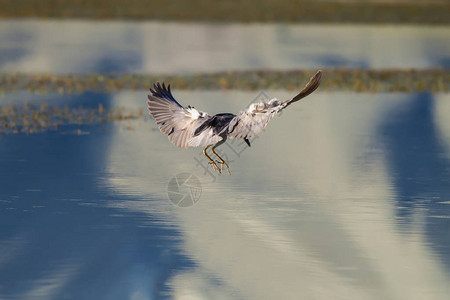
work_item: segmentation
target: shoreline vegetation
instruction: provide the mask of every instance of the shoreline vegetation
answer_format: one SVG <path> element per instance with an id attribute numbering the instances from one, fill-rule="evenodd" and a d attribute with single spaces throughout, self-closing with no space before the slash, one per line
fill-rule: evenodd
<path id="1" fill-rule="evenodd" d="M 326 0 L 321 1 L 305 0 L 296 1 L 282 0 L 236 0 L 222 1 L 200 0 L 194 2 L 182 0 L 167 1 L 157 0 L 148 1 L 140 0 L 66 0 L 62 1 L 54 0 L 0 0 L 0 18 L 40 18 L 63 19 L 67 18 L 78 19 L 113 20 L 147 20 L 193 22 L 240 22 L 247 23 L 260 22 L 315 23 L 365 23 L 422 24 L 450 24 L 450 2 L 443 0 L 427 0 L 419 1 L 403 0 L 399 1 L 389 0 L 378 1 Z"/>
<path id="2" fill-rule="evenodd" d="M 71 134 L 90 134 L 86 131 L 72 129 L 85 125 L 102 124 L 119 121 L 121 129 L 134 130 L 136 125 L 133 121 L 145 121 L 144 112 L 140 109 L 130 110 L 119 106 L 106 108 L 100 103 L 91 103 L 87 109 L 80 106 L 69 107 L 63 103 L 57 106 L 51 106 L 44 102 L 19 104 L 7 100 L 10 93 L 28 90 L 34 94 L 44 96 L 50 93 L 71 94 L 80 94 L 87 91 L 114 93 L 122 91 L 147 91 L 151 84 L 156 81 L 170 83 L 173 90 L 222 90 L 226 89 L 243 90 L 265 90 L 276 89 L 297 90 L 302 88 L 304 84 L 317 70 L 304 70 L 286 71 L 259 71 L 242 71 L 207 73 L 187 75 L 108 74 L 79 74 L 75 75 L 51 74 L 27 74 L 23 73 L 5 74 L 0 74 L 0 89 L 2 93 L 0 104 L 0 136 L 6 134 L 31 134 L 49 131 L 58 131 Z M 334 91 L 367 92 L 373 93 L 382 92 L 393 92 L 412 93 L 429 92 L 448 93 L 450 89 L 450 73 L 447 69 L 403 70 L 372 70 L 350 69 L 323 69 L 322 83 L 319 92 Z M 152 130 L 148 124 L 148 133 Z"/>
<path id="3" fill-rule="evenodd" d="M 142 109 L 132 110 L 121 107 L 117 107 L 105 108 L 100 102 L 96 108 L 88 107 L 71 107 L 51 106 L 46 103 L 35 105 L 27 102 L 19 107 L 11 103 L 0 105 L 0 136 L 6 134 L 18 134 L 22 133 L 29 134 L 40 133 L 48 131 L 55 131 L 59 130 L 63 133 L 80 135 L 89 134 L 89 131 L 85 131 L 80 129 L 83 125 L 89 125 L 102 124 L 121 121 L 121 129 L 134 130 L 136 125 L 132 120 L 138 120 L 145 121 L 144 114 Z M 148 125 L 148 132 L 151 133 L 151 127 Z"/>
<path id="4" fill-rule="evenodd" d="M 187 90 L 199 89 L 208 90 L 232 89 L 239 90 L 262 90 L 275 89 L 296 90 L 314 74 L 317 70 L 292 70 L 288 71 L 274 70 L 251 70 L 249 71 L 227 71 L 211 73 L 202 73 L 182 75 L 134 74 L 109 73 L 101 74 L 94 73 L 80 74 L 58 74 L 0 73 L 0 91 L 2 95 L 22 90 L 28 90 L 32 93 L 41 94 L 53 93 L 68 94 L 78 94 L 88 91 L 92 91 L 114 93 L 123 90 L 147 90 L 155 82 L 164 82 L 171 85 L 172 89 Z M 446 93 L 450 92 L 450 71 L 442 68 L 434 68 L 430 69 L 322 69 L 323 75 L 321 86 L 321 91 L 328 91 L 379 92 L 404 92 L 408 93 L 419 92 Z"/>

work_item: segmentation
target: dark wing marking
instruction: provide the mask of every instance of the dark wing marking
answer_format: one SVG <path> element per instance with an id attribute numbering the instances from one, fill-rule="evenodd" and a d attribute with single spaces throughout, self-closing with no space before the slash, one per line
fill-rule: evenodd
<path id="1" fill-rule="evenodd" d="M 198 136 L 200 134 L 205 130 L 208 128 L 212 128 L 214 133 L 217 134 L 221 134 L 228 126 L 230 122 L 235 116 L 234 114 L 224 113 L 226 114 L 217 114 L 203 123 L 203 124 L 198 127 L 194 133 L 194 136 Z"/>
<path id="2" fill-rule="evenodd" d="M 155 83 L 147 101 L 149 113 L 156 121 L 160 129 L 169 139 L 175 146 L 183 148 L 201 146 L 205 146 L 216 143 L 223 139 L 211 130 L 206 130 L 198 136 L 194 136 L 195 130 L 212 117 L 206 113 L 199 111 L 192 107 L 185 108 L 180 105 L 171 94 L 170 85 L 166 88 L 165 84 Z"/>
<path id="3" fill-rule="evenodd" d="M 166 87 L 164 83 L 162 83 L 162 87 L 159 82 L 158 82 L 153 85 L 153 88 L 155 89 L 150 88 L 150 90 L 153 96 L 160 98 L 165 99 L 172 101 L 178 105 L 180 107 L 182 107 L 175 99 L 172 94 L 170 88 L 170 84 Z"/>

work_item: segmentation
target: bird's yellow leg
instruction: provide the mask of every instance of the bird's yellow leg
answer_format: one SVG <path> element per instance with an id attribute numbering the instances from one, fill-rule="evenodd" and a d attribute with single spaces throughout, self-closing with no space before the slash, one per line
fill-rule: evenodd
<path id="1" fill-rule="evenodd" d="M 217 170 L 220 174 L 221 172 L 221 170 L 220 169 L 214 161 L 206 152 L 207 150 L 211 145 L 209 145 L 203 150 L 203 154 L 209 159 L 210 162 L 208 163 L 211 164 L 215 170 Z"/>
<path id="2" fill-rule="evenodd" d="M 231 174 L 228 164 L 214 151 L 215 147 L 215 146 L 211 148 L 212 153 L 216 155 L 219 159 L 219 163 L 221 164 L 221 170 L 223 173 L 223 166 L 225 165 L 227 169 L 229 175 L 231 175 Z"/>

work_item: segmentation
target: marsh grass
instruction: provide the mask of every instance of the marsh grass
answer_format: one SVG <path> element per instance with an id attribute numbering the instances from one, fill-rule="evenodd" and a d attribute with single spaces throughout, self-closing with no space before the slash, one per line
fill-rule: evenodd
<path id="1" fill-rule="evenodd" d="M 450 20 L 448 16 L 450 5 L 448 1 L 429 0 L 417 1 L 323 1 L 302 0 L 298 1 L 282 0 L 239 0 L 220 1 L 204 0 L 192 1 L 178 0 L 170 1 L 154 0 L 150 1 L 138 0 L 122 1 L 118 0 L 0 0 L 0 18 L 53 18 L 114 19 L 171 21 L 232 22 L 282 22 L 311 23 L 315 22 L 348 23 L 401 23 L 448 24 Z"/>
<path id="2" fill-rule="evenodd" d="M 129 110 L 122 107 L 118 107 L 106 109 L 100 102 L 97 108 L 86 108 L 82 107 L 70 108 L 67 105 L 63 107 L 50 106 L 46 103 L 35 105 L 28 103 L 23 105 L 17 106 L 12 103 L 5 105 L 0 105 L 0 134 L 17 134 L 21 133 L 30 134 L 44 132 L 50 130 L 56 130 L 69 125 L 90 125 L 107 123 L 120 121 L 128 121 L 132 120 L 143 119 L 143 113 L 142 109 L 134 110 Z M 124 128 L 131 130 L 134 128 L 132 124 L 127 122 Z M 86 132 L 79 129 L 75 132 L 80 135 Z"/>
<path id="3" fill-rule="evenodd" d="M 156 81 L 170 83 L 175 89 L 200 89 L 207 90 L 230 89 L 248 90 L 277 89 L 296 90 L 314 74 L 316 70 L 297 70 L 289 71 L 267 70 L 258 70 L 256 71 L 233 71 L 210 73 L 203 73 L 187 75 L 155 75 L 133 74 L 58 74 L 44 74 L 6 73 L 0 74 L 0 89 L 3 94 L 20 90 L 28 90 L 32 93 L 44 94 L 57 92 L 63 94 L 82 93 L 86 91 L 115 92 L 123 90 L 147 90 Z M 450 92 L 450 71 L 445 69 L 398 70 L 324 69 L 321 90 L 330 91 L 385 92 Z"/>

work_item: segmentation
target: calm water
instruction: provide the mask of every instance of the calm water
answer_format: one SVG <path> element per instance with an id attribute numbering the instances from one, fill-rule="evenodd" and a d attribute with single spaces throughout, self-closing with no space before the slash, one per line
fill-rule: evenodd
<path id="1" fill-rule="evenodd" d="M 304 101 L 293 106 L 274 119 L 249 148 L 240 142 L 228 142 L 219 148 L 231 166 L 232 176 L 219 176 L 206 167 L 206 161 L 198 148 L 184 150 L 175 148 L 148 117 L 142 120 L 94 126 L 73 126 L 34 135 L 0 135 L 0 299 L 396 299 L 447 299 L 450 292 L 450 94 L 382 94 L 326 93 L 318 91 Z M 220 26 L 136 23 L 0 21 L 0 71 L 47 72 L 128 71 L 139 72 L 206 71 L 230 68 L 285 68 L 326 66 L 405 67 L 448 66 L 448 28 L 391 27 L 226 25 Z M 54 94 L 39 96 L 21 92 L 0 97 L 0 103 L 46 102 L 58 106 L 99 105 L 145 108 L 146 92 L 124 92 L 112 94 L 91 93 L 69 96 Z M 231 91 L 179 91 L 175 89 L 175 97 L 210 113 L 237 112 L 257 98 L 274 97 L 284 99 L 292 95 L 284 91 L 245 92 Z M 168 189 L 173 192 L 172 178 L 182 172 L 197 177 L 202 188 L 193 190 L 196 203 L 188 207 L 177 207 L 169 198 Z M 76 135 L 78 127 L 90 134 Z M 190 191 L 181 187 L 180 195 Z"/>
<path id="2" fill-rule="evenodd" d="M 307 298 L 364 299 L 446 299 L 450 291 L 450 122 L 448 116 L 450 100 L 448 95 L 432 95 L 317 93 L 301 104 L 293 106 L 273 121 L 248 149 L 240 143 L 227 143 L 221 150 L 231 164 L 232 176 L 218 176 L 202 167 L 207 165 L 199 149 L 180 150 L 172 146 L 149 120 L 113 125 L 84 127 L 91 134 L 78 136 L 67 131 L 30 135 L 12 135 L 0 136 L 0 282 L 0 297 L 7 299 L 150 299 L 164 297 L 234 298 L 243 299 L 296 299 L 300 294 Z M 177 97 L 213 113 L 221 111 L 237 111 L 259 94 L 250 92 L 176 92 Z M 202 192 L 197 204 L 187 208 L 176 207 L 168 198 L 168 184 L 173 176 L 185 172 L 193 174 L 201 181 Z M 116 95 L 102 95 L 112 103 L 129 103 L 129 107 L 144 105 L 145 94 L 123 92 Z M 288 96 L 285 92 L 268 91 L 266 95 Z"/>
<path id="3" fill-rule="evenodd" d="M 170 73 L 250 69 L 255 68 L 284 69 L 337 67 L 394 68 L 450 67 L 450 28 L 443 26 L 420 27 L 416 26 L 388 26 L 340 25 L 216 25 L 146 22 L 28 21 L 0 21 L 0 70 L 6 71 L 72 73 L 93 72 L 147 72 Z"/>

